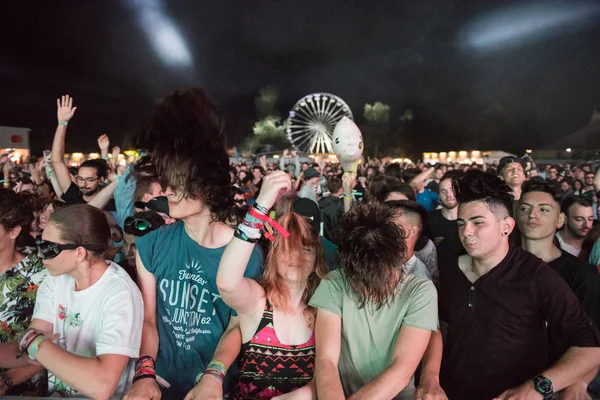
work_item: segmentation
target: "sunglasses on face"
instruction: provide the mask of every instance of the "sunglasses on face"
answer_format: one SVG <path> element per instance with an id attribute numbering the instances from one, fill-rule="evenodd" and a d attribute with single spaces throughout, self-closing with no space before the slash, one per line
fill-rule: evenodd
<path id="1" fill-rule="evenodd" d="M 49 241 L 47 241 L 37 238 L 36 243 L 38 251 L 38 255 L 45 260 L 54 258 L 59 255 L 62 251 L 67 250 L 71 250 L 75 249 L 79 247 L 83 247 L 88 250 L 95 251 L 100 251 L 105 250 L 106 246 L 102 245 L 86 244 L 61 244 Z"/>
<path id="2" fill-rule="evenodd" d="M 78 183 L 82 183 L 84 182 L 88 183 L 92 183 L 98 180 L 100 178 L 98 177 L 94 178 L 88 177 L 90 178 L 85 178 L 78 176 L 76 176 L 76 180 Z"/>

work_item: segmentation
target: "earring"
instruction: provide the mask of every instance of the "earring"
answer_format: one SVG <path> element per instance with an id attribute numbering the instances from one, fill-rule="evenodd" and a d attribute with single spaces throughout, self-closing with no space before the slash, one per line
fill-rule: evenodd
<path id="1" fill-rule="evenodd" d="M 503 235 L 506 235 L 504 236 L 508 235 L 508 232 L 503 232 Z"/>

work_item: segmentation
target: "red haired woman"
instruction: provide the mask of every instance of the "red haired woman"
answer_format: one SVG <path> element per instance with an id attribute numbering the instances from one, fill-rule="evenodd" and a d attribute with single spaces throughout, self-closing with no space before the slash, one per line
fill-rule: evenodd
<path id="1" fill-rule="evenodd" d="M 241 365 L 237 384 L 230 395 L 231 399 L 316 399 L 313 377 L 315 340 L 314 335 L 315 310 L 307 304 L 327 269 L 318 234 L 302 216 L 292 213 L 285 214 L 278 222 L 290 235 L 286 240 L 282 234 L 276 237 L 267 257 L 263 279 L 260 283 L 244 277 L 244 272 L 256 241 L 261 236 L 260 226 L 280 194 L 291 189 L 290 177 L 283 172 L 275 172 L 264 178 L 262 188 L 255 207 L 245 218 L 222 256 L 217 275 L 217 283 L 222 300 L 238 313 L 242 335 Z"/>

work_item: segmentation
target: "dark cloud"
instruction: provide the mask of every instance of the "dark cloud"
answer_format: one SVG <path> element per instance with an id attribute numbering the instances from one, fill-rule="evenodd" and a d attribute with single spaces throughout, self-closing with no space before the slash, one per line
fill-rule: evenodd
<path id="1" fill-rule="evenodd" d="M 164 2 L 154 1 L 183 38 L 191 56 L 191 66 L 168 66 L 148 37 L 148 30 L 141 29 L 138 11 L 142 0 L 113 2 L 7 2 L 2 6 L 9 23 L 2 26 L 3 54 L 0 60 L 0 125 L 26 126 L 33 129 L 34 151 L 50 145 L 55 124 L 54 99 L 65 92 L 73 95 L 80 108 L 69 131 L 68 144 L 73 148 L 94 149 L 96 137 L 106 131 L 117 144 L 144 119 L 156 98 L 180 86 L 202 85 L 226 114 L 229 143 L 237 144 L 250 132 L 254 116 L 254 98 L 260 88 L 271 84 L 280 90 L 279 108 L 283 116 L 301 96 L 318 91 L 331 92 L 345 99 L 359 118 L 365 102 L 383 101 L 391 106 L 392 119 L 396 121 L 407 107 L 415 111 L 411 141 L 417 151 L 482 143 L 501 146 L 514 151 L 534 146 L 541 140 L 554 140 L 585 126 L 600 95 L 600 27 L 590 21 L 545 35 L 536 32 L 534 39 L 479 51 L 464 45 L 465 35 L 475 28 L 485 30 L 485 21 L 497 21 L 503 10 L 522 9 L 524 2 L 490 1 L 476 3 L 456 1 L 332 1 L 308 0 L 301 2 L 274 1 Z M 586 7 L 587 1 L 570 1 L 568 8 Z M 544 7 L 545 2 L 534 2 L 535 7 Z M 556 14 L 556 3 L 549 12 Z"/>

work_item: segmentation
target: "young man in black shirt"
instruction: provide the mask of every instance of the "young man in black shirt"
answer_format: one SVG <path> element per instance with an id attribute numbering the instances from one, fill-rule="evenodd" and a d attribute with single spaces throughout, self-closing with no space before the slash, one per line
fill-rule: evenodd
<path id="1" fill-rule="evenodd" d="M 443 388 L 449 399 L 543 399 L 573 386 L 580 387 L 583 380 L 591 380 L 600 362 L 600 334 L 589 320 L 578 300 L 564 281 L 551 267 L 519 246 L 510 246 L 508 236 L 516 224 L 510 213 L 513 202 L 510 188 L 494 175 L 478 171 L 469 171 L 454 182 L 453 189 L 459 203 L 458 220 L 459 237 L 467 253 L 447 262 L 440 270 L 440 326 L 447 324 L 447 338 L 442 349 L 440 334 L 433 335 L 422 364 L 422 376 L 416 399 L 420 399 Z M 558 345 L 548 337 L 557 337 L 562 340 Z"/>
<path id="2" fill-rule="evenodd" d="M 457 177 L 462 173 L 459 171 L 450 171 L 442 177 L 439 183 L 439 199 L 442 208 L 429 212 L 429 220 L 426 235 L 433 240 L 436 246 L 444 239 L 453 236 L 457 236 L 457 223 L 458 205 L 452 189 L 452 181 L 453 177 Z"/>
<path id="3" fill-rule="evenodd" d="M 107 211 L 117 211 L 112 197 L 118 182 L 117 178 L 111 177 L 111 182 L 106 188 L 102 189 L 106 174 L 106 163 L 102 160 L 88 160 L 80 165 L 74 183 L 71 178 L 68 168 L 64 161 L 65 138 L 68 123 L 73 117 L 77 107 L 73 107 L 73 99 L 67 95 L 57 101 L 57 114 L 58 124 L 53 141 L 52 152 L 52 164 L 59 186 L 63 193 L 61 197 L 66 204 L 81 204 L 86 203 Z"/>
<path id="4" fill-rule="evenodd" d="M 597 326 L 600 322 L 600 307 L 598 293 L 598 273 L 595 267 L 584 262 L 558 247 L 554 243 L 554 232 L 564 224 L 565 216 L 560 211 L 560 203 L 561 195 L 556 186 L 547 182 L 530 181 L 525 183 L 516 216 L 522 239 L 522 243 L 524 248 L 547 263 L 563 278 L 580 301 L 588 316 L 593 319 Z"/>

